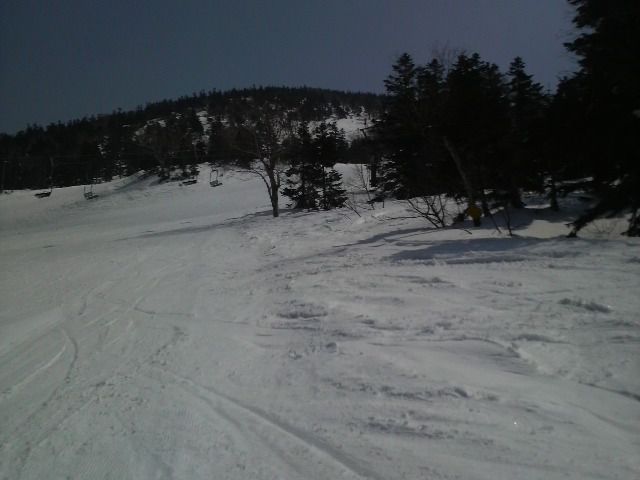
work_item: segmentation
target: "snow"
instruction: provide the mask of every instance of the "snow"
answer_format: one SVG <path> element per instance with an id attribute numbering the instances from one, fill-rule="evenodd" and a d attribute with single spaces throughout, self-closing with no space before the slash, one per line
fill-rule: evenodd
<path id="1" fill-rule="evenodd" d="M 363 129 L 373 125 L 373 118 L 363 112 L 359 114 L 351 114 L 344 118 L 330 117 L 327 120 L 328 122 L 335 123 L 338 130 L 343 130 L 345 135 L 346 140 L 350 142 L 356 139 L 363 137 Z M 322 122 L 314 121 L 309 123 L 312 130 L 314 128 Z"/>
<path id="2" fill-rule="evenodd" d="M 515 217 L 516 238 L 502 236 L 489 227 L 433 231 L 396 201 L 372 210 L 296 213 L 285 210 L 279 219 L 271 219 L 268 198 L 259 178 L 227 171 L 220 187 L 210 189 L 205 168 L 198 183 L 187 187 L 142 176 L 94 187 L 99 198 L 84 201 L 81 186 L 55 190 L 49 199 L 36 199 L 31 192 L 13 192 L 0 200 L 0 479 L 143 479 L 316 479 L 357 478 L 386 479 L 527 479 L 586 478 L 627 479 L 640 477 L 640 317 L 640 241 L 612 235 L 604 225 L 577 239 L 565 239 L 568 212 L 553 214 L 542 206 Z"/>

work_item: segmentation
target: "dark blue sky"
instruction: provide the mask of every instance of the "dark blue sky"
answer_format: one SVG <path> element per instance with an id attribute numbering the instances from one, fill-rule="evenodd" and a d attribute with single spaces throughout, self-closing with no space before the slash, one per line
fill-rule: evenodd
<path id="1" fill-rule="evenodd" d="M 572 11 L 565 0 L 139 0 L 59 0 L 0 0 L 0 132 L 12 133 L 32 122 L 43 124 L 99 113 L 108 113 L 119 107 L 128 109 L 147 102 L 189 94 L 195 91 L 259 85 L 302 85 L 364 91 L 380 91 L 397 55 L 408 50 L 419 64 L 428 61 L 434 48 L 447 45 L 481 53 L 483 58 L 505 67 L 514 56 L 521 55 L 538 81 L 554 88 L 557 77 L 573 69 L 573 61 L 561 44 L 574 36 L 571 24 Z"/>

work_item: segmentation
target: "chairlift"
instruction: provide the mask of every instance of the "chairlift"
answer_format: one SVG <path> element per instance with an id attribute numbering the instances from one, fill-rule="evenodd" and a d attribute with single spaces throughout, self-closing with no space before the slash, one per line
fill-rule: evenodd
<path id="1" fill-rule="evenodd" d="M 214 169 L 212 168 L 210 172 L 210 176 L 209 183 L 211 187 L 216 187 L 222 185 L 222 182 L 219 181 L 219 176 L 221 176 L 218 169 Z M 214 171 L 215 173 L 215 180 L 213 177 Z"/>
<path id="2" fill-rule="evenodd" d="M 48 191 L 39 192 L 35 194 L 35 197 L 40 198 L 45 198 L 51 196 L 51 194 L 53 189 L 52 185 Z"/>
<path id="3" fill-rule="evenodd" d="M 86 200 L 90 200 L 99 197 L 93 191 L 94 178 L 92 173 L 93 169 L 93 163 L 91 159 L 87 165 L 86 176 L 87 183 L 83 187 L 83 195 Z"/>
<path id="4" fill-rule="evenodd" d="M 83 190 L 83 194 L 85 199 L 90 200 L 98 197 L 98 195 L 93 192 L 93 184 L 89 184 L 91 185 L 84 185 Z"/>
<path id="5" fill-rule="evenodd" d="M 53 175 L 54 165 L 53 158 L 50 158 L 50 163 L 51 167 L 49 181 L 50 186 L 48 191 L 44 191 L 36 193 L 34 197 L 41 198 L 46 198 L 51 196 L 53 189 Z"/>

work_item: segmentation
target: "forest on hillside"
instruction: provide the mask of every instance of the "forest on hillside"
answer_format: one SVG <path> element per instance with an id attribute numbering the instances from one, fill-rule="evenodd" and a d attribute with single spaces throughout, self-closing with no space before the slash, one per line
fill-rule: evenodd
<path id="1" fill-rule="evenodd" d="M 640 89 L 640 4 L 636 1 L 567 0 L 575 9 L 574 23 L 579 34 L 565 47 L 580 60 L 578 72 L 561 79 L 555 92 L 546 92 L 528 73 L 524 59 L 515 58 L 506 72 L 476 53 L 450 51 L 418 64 L 408 53 L 398 57 L 385 83 L 386 95 L 332 91 L 319 89 L 275 87 L 205 92 L 171 101 L 167 100 L 138 109 L 41 127 L 34 125 L 14 135 L 0 135 L 0 157 L 2 161 L 2 189 L 46 188 L 103 181 L 140 171 L 155 172 L 164 180 L 193 178 L 200 163 L 241 165 L 261 175 L 277 217 L 279 192 L 291 198 L 293 207 L 310 209 L 339 207 L 344 204 L 339 175 L 332 168 L 338 161 L 367 164 L 376 199 L 389 196 L 405 199 L 436 228 L 446 226 L 445 206 L 448 198 L 466 205 L 466 212 L 478 223 L 495 209 L 522 209 L 524 191 L 547 194 L 552 209 L 559 209 L 561 196 L 578 189 L 594 201 L 573 223 L 572 236 L 596 217 L 629 213 L 628 235 L 640 236 Z M 361 136 L 347 140 L 334 122 L 347 116 L 370 120 L 361 130 Z"/>
<path id="2" fill-rule="evenodd" d="M 0 158 L 3 164 L 2 190 L 57 187 L 106 181 L 140 171 L 156 171 L 165 167 L 181 167 L 188 173 L 191 166 L 206 162 L 228 162 L 239 153 L 228 149 L 232 134 L 237 133 L 237 128 L 259 108 L 267 106 L 286 113 L 290 121 L 319 121 L 329 118 L 340 119 L 352 114 L 376 116 L 382 107 L 382 97 L 376 94 L 345 92 L 315 88 L 255 87 L 246 89 L 202 92 L 174 100 L 155 102 L 131 111 L 118 110 L 113 113 L 51 124 L 47 126 L 31 125 L 14 135 L 0 134 Z"/>

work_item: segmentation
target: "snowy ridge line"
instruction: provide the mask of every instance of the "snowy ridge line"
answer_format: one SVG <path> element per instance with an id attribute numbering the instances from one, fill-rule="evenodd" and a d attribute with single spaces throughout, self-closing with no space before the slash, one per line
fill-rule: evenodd
<path id="1" fill-rule="evenodd" d="M 258 408 L 249 406 L 211 387 L 206 387 L 199 384 L 190 379 L 174 373 L 166 369 L 161 369 L 154 365 L 155 369 L 176 379 L 178 383 L 191 387 L 192 392 L 216 410 L 209 397 L 201 392 L 204 391 L 213 395 L 233 407 L 249 414 L 263 423 L 277 429 L 313 450 L 317 451 L 350 472 L 358 477 L 382 480 L 386 480 L 347 456 L 337 449 L 326 442 L 282 421 L 270 414 Z"/>

